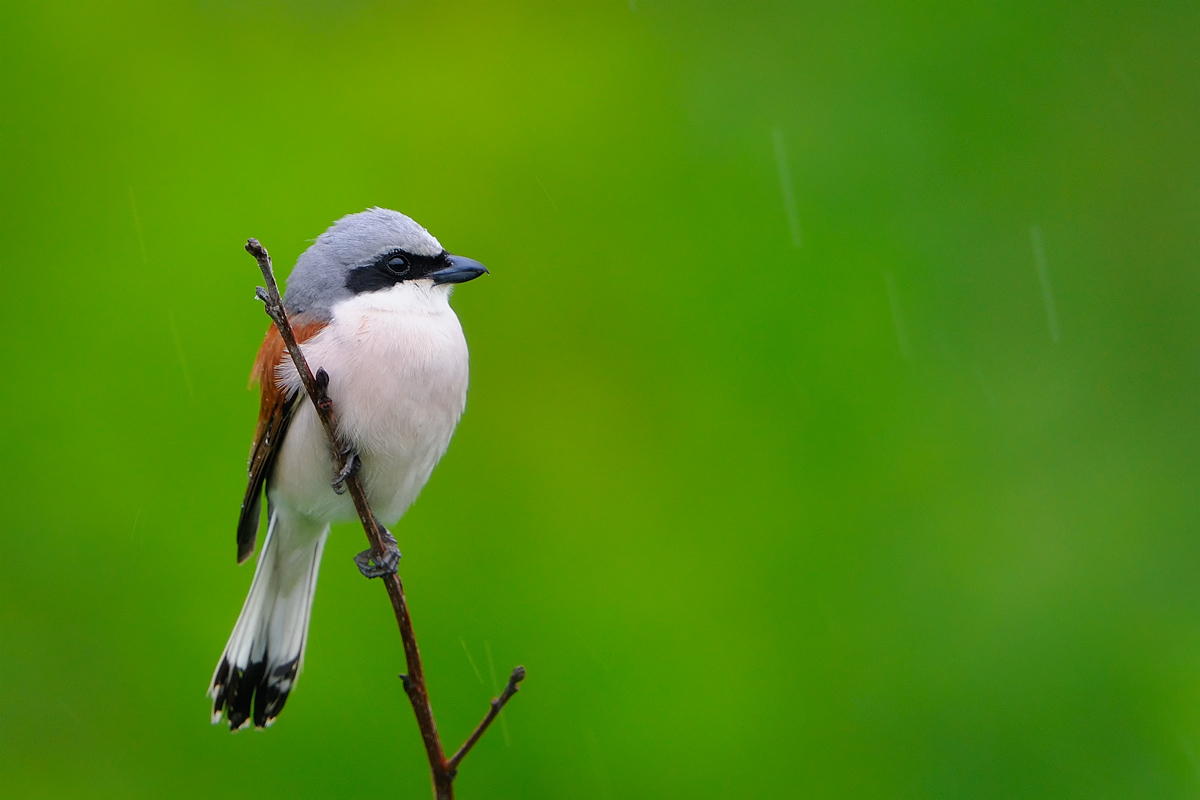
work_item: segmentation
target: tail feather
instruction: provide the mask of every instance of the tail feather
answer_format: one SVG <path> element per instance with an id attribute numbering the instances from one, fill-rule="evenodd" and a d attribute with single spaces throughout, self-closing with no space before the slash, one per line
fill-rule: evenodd
<path id="1" fill-rule="evenodd" d="M 283 516 L 272 508 L 266 537 L 247 598 L 214 674 L 208 694 L 213 701 L 212 722 L 216 724 L 226 717 L 232 730 L 238 730 L 252 722 L 257 729 L 269 726 L 281 711 L 296 680 L 302 663 L 321 557 L 329 528 L 302 518 Z"/>

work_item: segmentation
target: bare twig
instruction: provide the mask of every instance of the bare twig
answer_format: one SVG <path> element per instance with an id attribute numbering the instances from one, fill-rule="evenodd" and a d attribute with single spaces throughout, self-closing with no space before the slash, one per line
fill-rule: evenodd
<path id="1" fill-rule="evenodd" d="M 498 715 L 508 701 L 519 689 L 519 684 L 525 677 L 525 668 L 519 665 L 513 671 L 504 690 L 499 697 L 491 701 L 491 708 L 472 734 L 453 756 L 449 759 L 448 764 L 452 771 L 457 771 L 457 767 L 484 733 L 492 722 Z"/>
<path id="2" fill-rule="evenodd" d="M 374 515 L 354 463 L 357 456 L 340 437 L 328 392 L 329 375 L 322 367 L 312 373 L 293 332 L 280 296 L 269 253 L 256 239 L 250 238 L 244 248 L 257 260 L 267 288 L 258 287 L 256 293 L 279 331 L 308 395 L 327 433 L 335 463 L 336 475 L 335 490 L 342 486 L 350 494 L 371 546 L 371 560 L 382 565 L 391 537 Z M 459 764 L 517 689 L 517 684 L 526 676 L 524 667 L 516 667 L 500 699 L 493 700 L 491 709 L 477 728 L 451 759 L 447 760 L 436 728 L 417 643 L 402 584 L 397 574 L 393 572 L 382 576 L 399 628 L 405 653 L 407 672 L 401 676 L 404 688 L 412 704 L 430 765 L 435 799 L 453 800 L 453 782 Z"/>

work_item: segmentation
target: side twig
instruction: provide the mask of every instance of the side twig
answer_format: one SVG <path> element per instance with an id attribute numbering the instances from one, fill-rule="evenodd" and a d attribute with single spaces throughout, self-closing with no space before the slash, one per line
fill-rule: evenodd
<path id="1" fill-rule="evenodd" d="M 518 666 L 513 671 L 504 690 L 498 698 L 492 700 L 490 709 L 475 730 L 454 755 L 448 761 L 449 768 L 456 773 L 458 766 L 475 744 L 481 737 L 509 700 L 519 689 L 519 684 L 525 677 L 525 670 L 523 666 Z"/>
<path id="2" fill-rule="evenodd" d="M 328 394 L 329 374 L 322 368 L 311 371 L 292 330 L 278 288 L 269 254 L 256 239 L 250 238 L 245 248 L 257 261 L 267 287 L 257 288 L 256 293 L 277 328 L 326 432 L 334 459 L 337 481 L 350 494 L 371 547 L 371 558 L 378 564 L 383 564 L 390 535 L 373 514 L 364 488 L 355 468 L 356 456 L 340 437 L 331 399 Z M 405 653 L 407 673 L 400 676 L 416 717 L 431 769 L 434 793 L 436 800 L 453 800 L 453 781 L 460 763 L 518 688 L 517 684 L 525 677 L 525 669 L 517 666 L 500 698 L 493 700 L 491 708 L 481 723 L 451 759 L 447 759 L 438 734 L 428 693 L 418 647 L 402 584 L 397 574 L 393 572 L 382 576 L 399 628 Z"/>

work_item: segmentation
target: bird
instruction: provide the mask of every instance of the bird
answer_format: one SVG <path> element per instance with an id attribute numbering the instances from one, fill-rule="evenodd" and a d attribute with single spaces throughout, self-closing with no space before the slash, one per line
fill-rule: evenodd
<path id="1" fill-rule="evenodd" d="M 453 288 L 489 272 L 479 261 L 448 253 L 425 228 L 398 211 L 376 207 L 338 219 L 300 255 L 287 281 L 282 303 L 308 363 L 328 373 L 328 392 L 340 432 L 375 515 L 384 523 L 396 523 L 415 500 L 447 448 L 465 407 L 468 382 L 468 349 L 461 325 L 448 300 Z M 320 562 L 331 524 L 358 518 L 348 495 L 336 493 L 335 459 L 328 438 L 276 327 L 271 326 L 256 356 L 250 381 L 260 384 L 260 411 L 249 458 L 248 481 L 237 527 L 237 558 L 240 565 L 254 553 L 264 492 L 267 500 L 266 533 L 248 593 L 209 686 L 213 725 L 226 718 L 231 730 L 271 726 L 282 709 L 301 670 Z M 400 554 L 390 533 L 384 558 L 371 559 L 368 550 L 354 559 L 366 577 L 394 573 Z"/>

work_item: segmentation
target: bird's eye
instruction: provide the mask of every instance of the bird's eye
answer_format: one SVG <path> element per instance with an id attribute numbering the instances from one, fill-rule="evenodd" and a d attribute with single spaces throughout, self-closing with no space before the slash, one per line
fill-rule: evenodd
<path id="1" fill-rule="evenodd" d="M 394 275 L 401 275 L 407 272 L 409 268 L 407 260 L 404 257 L 396 255 L 389 258 L 385 264 L 387 270 Z"/>

